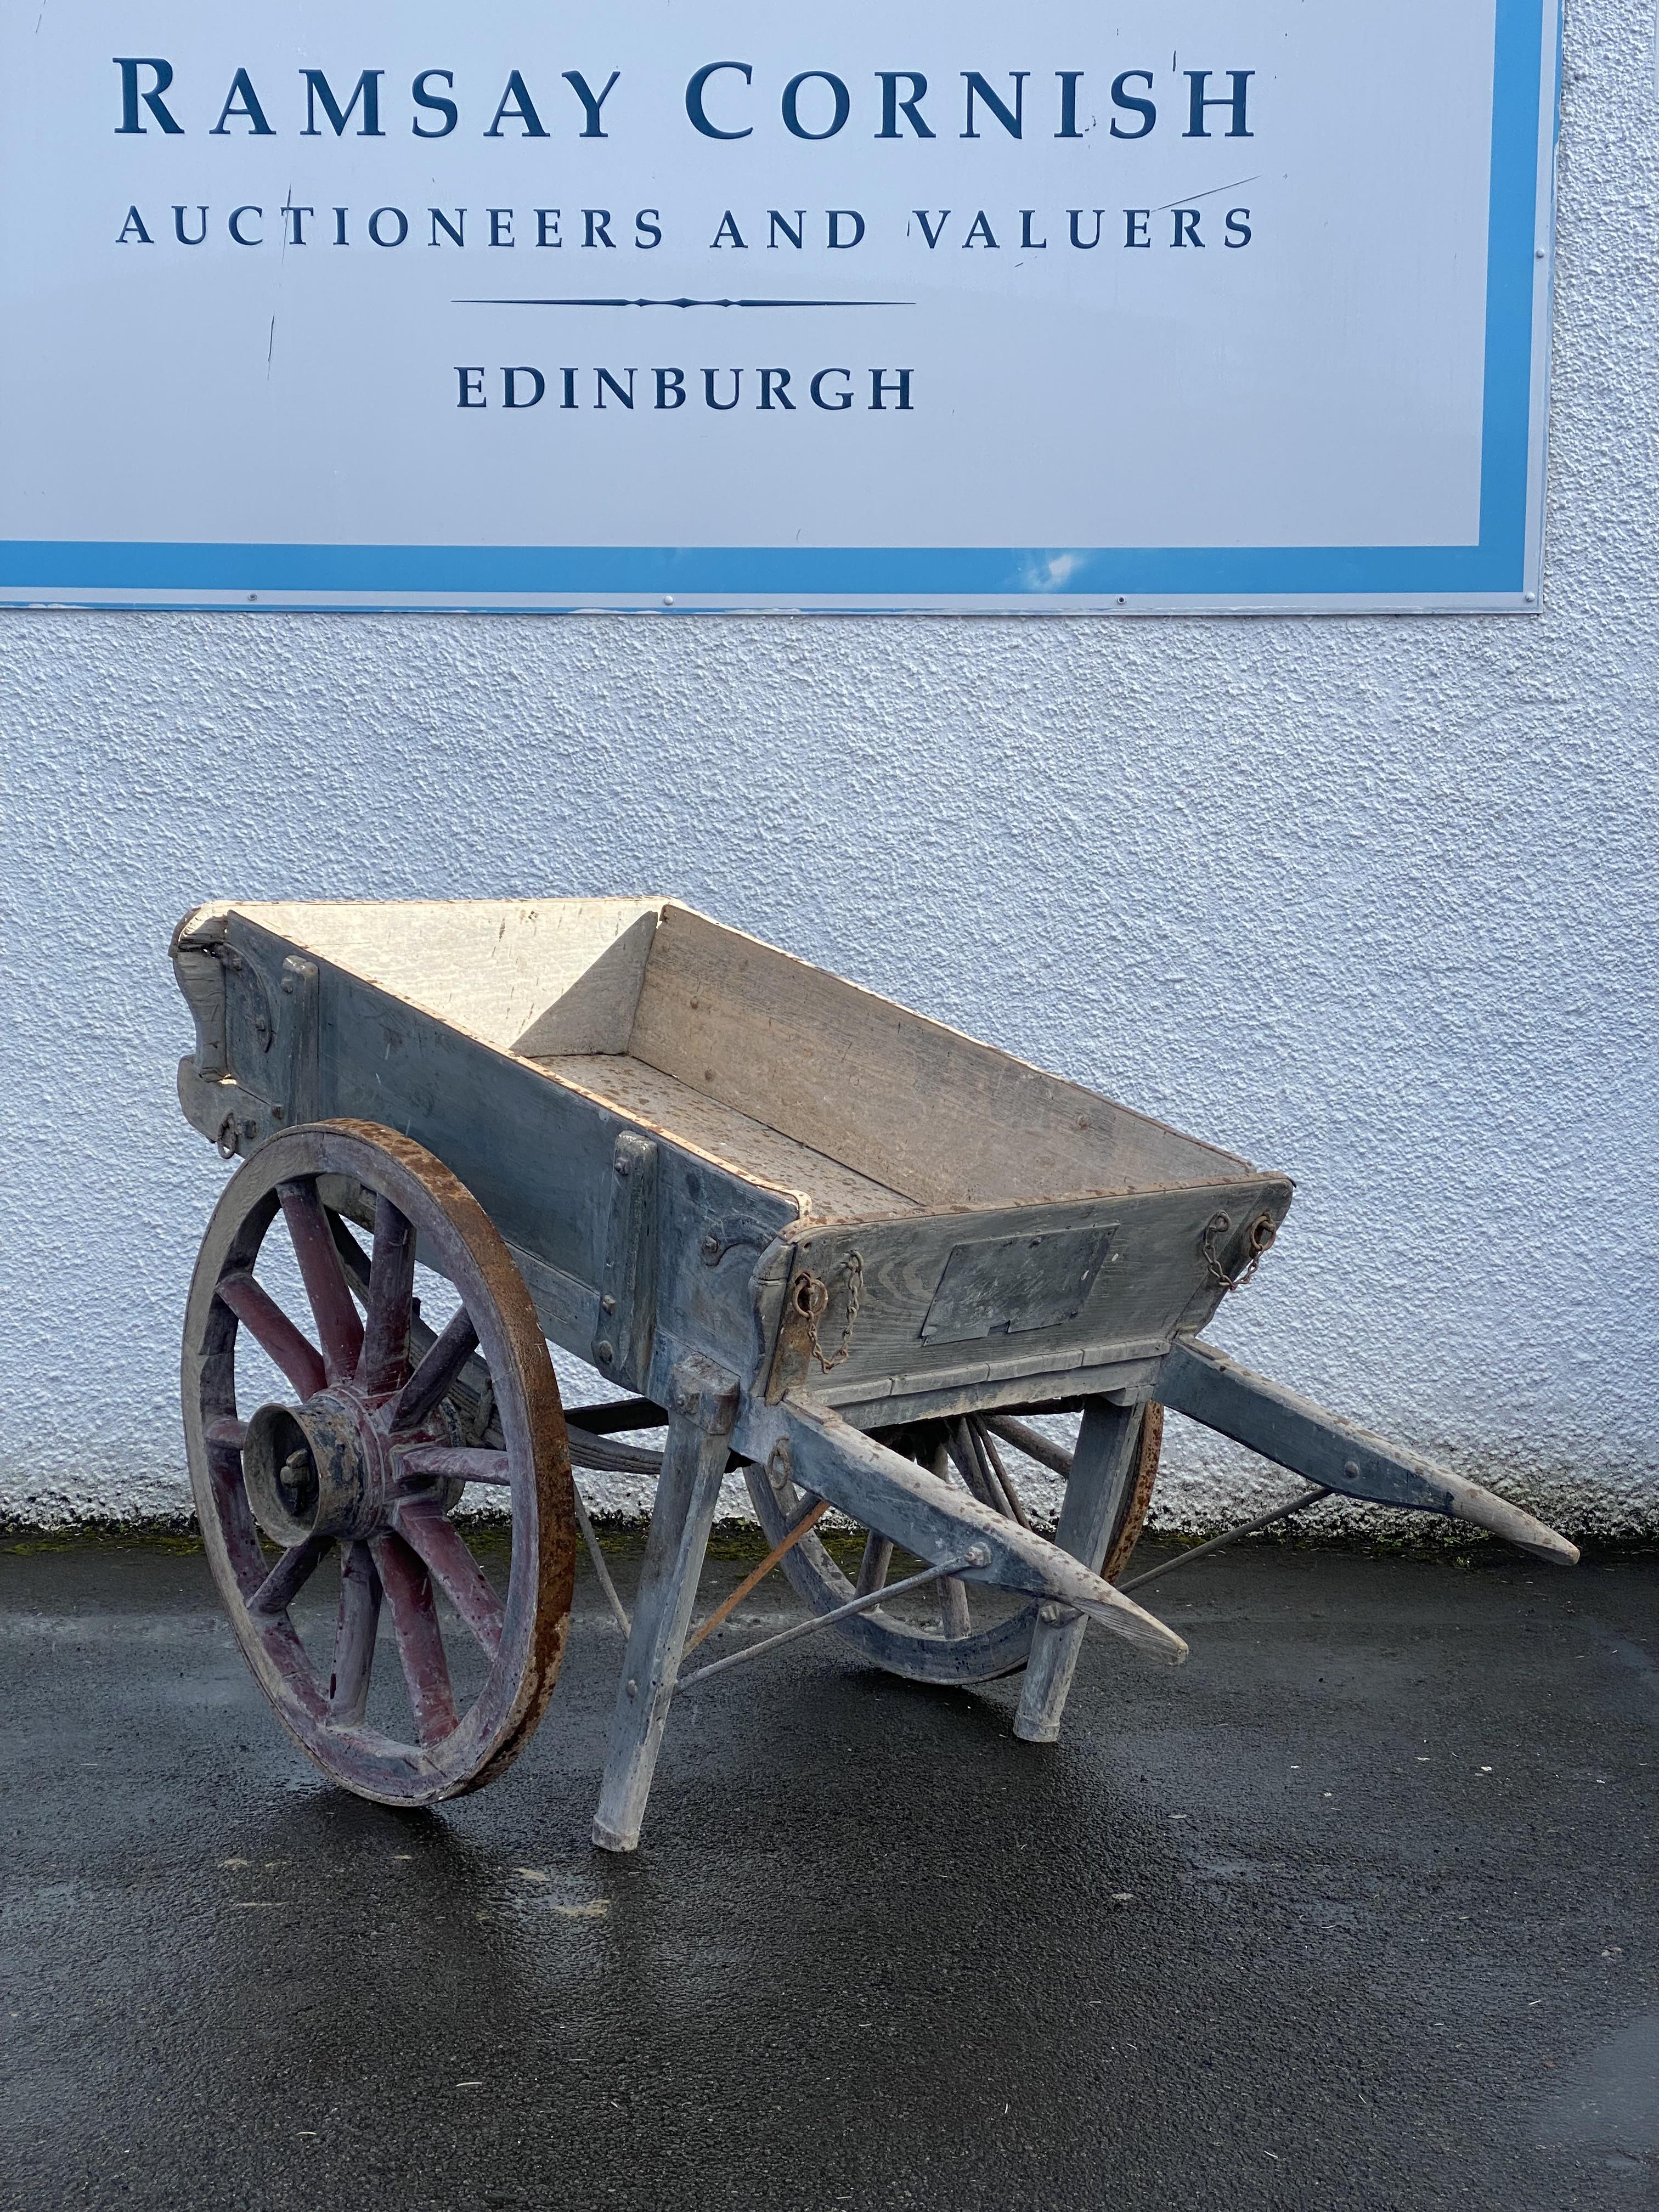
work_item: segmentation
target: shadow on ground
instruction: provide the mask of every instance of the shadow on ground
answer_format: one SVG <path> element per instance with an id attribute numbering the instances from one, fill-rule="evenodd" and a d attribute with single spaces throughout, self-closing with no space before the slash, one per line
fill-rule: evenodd
<path id="1" fill-rule="evenodd" d="M 0 1659 L 9 1721 L 0 1820 L 0 2205 L 59 2208 L 629 2207 L 629 2212 L 817 2212 L 817 2207 L 1402 2207 L 1504 2212 L 1659 2204 L 1659 2030 L 1653 1841 L 1659 1561 L 1626 1559 L 1559 1575 L 1483 1552 L 1479 1566 L 1264 1549 L 1199 1563 L 1156 1591 L 1194 1657 L 1173 1675 L 1093 1635 L 1060 1747 L 1035 1750 L 1009 1735 L 1015 1688 L 932 1693 L 855 1669 L 823 1640 L 717 1680 L 676 1709 L 641 1854 L 617 1861 L 587 1844 L 619 1644 L 586 1578 L 563 1680 L 533 1748 L 501 1784 L 436 1815 L 398 1816 L 335 1794 L 286 1743 L 245 1674 L 197 1556 L 94 1545 L 0 1553 Z"/>

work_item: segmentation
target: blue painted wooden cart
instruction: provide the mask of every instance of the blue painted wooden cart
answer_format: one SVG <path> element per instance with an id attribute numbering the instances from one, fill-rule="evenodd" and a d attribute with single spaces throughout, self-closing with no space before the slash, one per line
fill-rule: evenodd
<path id="1" fill-rule="evenodd" d="M 696 1587 L 722 1479 L 740 1468 L 772 1551 L 805 1603 L 794 1635 L 827 1627 L 873 1665 L 924 1681 L 969 1684 L 1024 1670 L 1016 1733 L 1054 1739 L 1089 1620 L 1152 1656 L 1179 1662 L 1182 1641 L 1114 1584 L 1150 1498 L 1164 1406 L 1176 1408 L 1336 1492 L 1458 1517 L 1564 1563 L 1574 1549 L 1521 1510 L 1237 1367 L 1199 1334 L 1273 1243 L 1291 1185 L 667 901 L 550 902 L 206 906 L 179 926 L 172 954 L 197 1030 L 179 1085 L 186 1118 L 239 1168 L 211 1218 L 189 1297 L 182 1372 L 189 1460 L 207 1553 L 244 1653 L 283 1724 L 325 1771 L 367 1797 L 409 1805 L 459 1794 L 494 1777 L 529 1739 L 553 1689 L 569 1617 L 578 1530 L 592 1535 L 572 1466 L 653 1476 L 655 1510 L 631 1619 L 592 1553 L 627 1638 L 594 1837 L 611 1849 L 635 1845 L 672 1696 L 780 1640 L 775 1637 L 687 1665 L 690 1648 L 735 1632 L 729 1606 L 693 1630 Z M 1054 1540 L 1033 1528 L 1014 1469 L 1023 1452 L 1068 1478 Z M 618 1386 L 605 1405 L 562 1409 L 547 1339 Z M 1074 1454 L 1022 1418 L 1052 1410 L 1082 1413 Z M 459 1510 L 481 1487 L 503 1493 L 511 1529 Z"/>

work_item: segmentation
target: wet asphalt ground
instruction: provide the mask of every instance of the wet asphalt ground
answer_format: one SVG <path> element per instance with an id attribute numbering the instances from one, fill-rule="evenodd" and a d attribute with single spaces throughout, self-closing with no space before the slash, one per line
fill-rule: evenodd
<path id="1" fill-rule="evenodd" d="M 1483 1547 L 1474 1565 L 1262 1547 L 1203 1562 L 1146 1593 L 1194 1647 L 1173 1674 L 1092 1632 L 1060 1747 L 1023 1747 L 1009 1733 L 1015 1686 L 938 1693 L 861 1671 L 817 1638 L 688 1697 L 672 1718 L 641 1851 L 623 1861 L 587 1843 L 619 1645 L 586 1574 L 565 1676 L 532 1749 L 493 1788 L 434 1814 L 398 1815 L 337 1795 L 292 1750 L 258 1698 L 216 1610 L 200 1556 L 89 1544 L 0 1550 L 0 1666 L 7 1718 L 0 1805 L 0 2204 L 332 2212 L 332 2208 L 629 2207 L 629 2212 L 813 2212 L 826 2208 L 1459 2207 L 1473 2212 L 1659 2205 L 1659 1955 L 1655 1865 L 1659 1558 L 1623 1556 L 1560 1574 Z"/>

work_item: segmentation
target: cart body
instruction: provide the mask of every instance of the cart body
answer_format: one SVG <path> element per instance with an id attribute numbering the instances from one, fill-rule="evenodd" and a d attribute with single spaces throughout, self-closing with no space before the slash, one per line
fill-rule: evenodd
<path id="1" fill-rule="evenodd" d="M 510 1245 L 550 1338 L 659 1404 L 677 1359 L 697 1352 L 739 1378 L 746 1397 L 805 1396 L 865 1426 L 964 1409 L 1075 1399 L 1149 1382 L 1176 1334 L 1203 1328 L 1252 1237 L 1277 1230 L 1292 1185 L 672 902 L 620 900 L 242 907 L 198 910 L 182 929 L 178 956 L 198 1019 L 198 1051 L 180 1066 L 180 1103 L 198 1129 L 239 1152 L 301 1122 L 349 1116 L 395 1127 L 434 1151 L 473 1192 Z M 790 1287 L 808 1273 L 829 1296 L 815 1323 Z"/>

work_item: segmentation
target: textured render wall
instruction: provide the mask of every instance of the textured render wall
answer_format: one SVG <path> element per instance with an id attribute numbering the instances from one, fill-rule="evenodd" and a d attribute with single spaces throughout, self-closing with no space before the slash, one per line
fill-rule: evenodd
<path id="1" fill-rule="evenodd" d="M 1171 623 L 19 616 L 0 618 L 0 728 L 5 745 L 3 1064 L 0 1077 L 0 1516 L 25 1521 L 182 1511 L 187 1498 L 175 1414 L 177 1323 L 196 1239 L 223 1171 L 177 1115 L 172 1069 L 190 1034 L 163 953 L 171 922 L 206 895 L 396 896 L 664 890 L 1299 1179 L 1290 1227 L 1260 1279 L 1212 1331 L 1241 1356 L 1584 1530 L 1659 1526 L 1656 1033 L 1659 273 L 1651 0 L 1569 0 L 1547 606 L 1541 619 Z M 1162 1513 L 1190 1526 L 1287 1492 L 1284 1477 L 1173 1423 Z"/>

